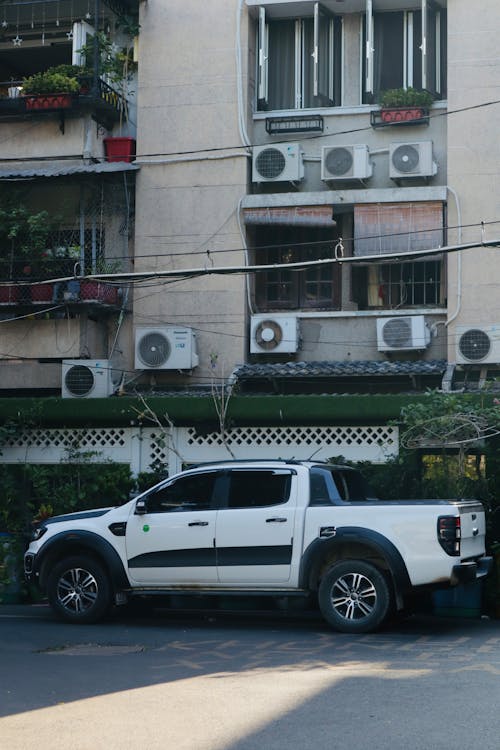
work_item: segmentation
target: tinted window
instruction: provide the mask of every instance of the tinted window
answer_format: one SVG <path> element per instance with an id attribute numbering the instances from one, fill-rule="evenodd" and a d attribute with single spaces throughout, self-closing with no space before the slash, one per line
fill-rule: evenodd
<path id="1" fill-rule="evenodd" d="M 215 483 L 217 476 L 216 472 L 210 472 L 182 477 L 154 491 L 147 496 L 146 501 L 148 512 L 165 512 L 207 510 L 211 509 Z"/>
<path id="2" fill-rule="evenodd" d="M 291 472 L 266 470 L 236 470 L 229 473 L 228 508 L 251 508 L 271 506 L 286 503 L 289 499 L 291 483 Z"/>
<path id="3" fill-rule="evenodd" d="M 310 505 L 315 506 L 321 505 L 338 504 L 344 502 L 359 502 L 377 499 L 364 477 L 355 471 L 326 468 L 312 468 L 310 474 Z"/>
<path id="4" fill-rule="evenodd" d="M 333 470 L 331 473 L 337 489 L 342 500 L 356 502 L 376 499 L 376 496 L 362 475 L 355 471 L 337 471 Z"/>

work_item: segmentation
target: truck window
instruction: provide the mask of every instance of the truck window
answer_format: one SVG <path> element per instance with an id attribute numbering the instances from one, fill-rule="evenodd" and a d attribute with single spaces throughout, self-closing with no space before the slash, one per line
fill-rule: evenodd
<path id="1" fill-rule="evenodd" d="M 374 492 L 371 489 L 368 483 L 362 475 L 356 471 L 346 470 L 347 471 L 332 470 L 332 476 L 340 496 L 343 501 L 350 502 L 364 502 L 377 499 Z"/>
<path id="2" fill-rule="evenodd" d="M 286 503 L 289 499 L 291 484 L 291 472 L 275 470 L 232 470 L 229 477 L 228 502 L 228 508 L 250 508 L 272 506 Z"/>
<path id="3" fill-rule="evenodd" d="M 209 472 L 185 476 L 151 491 L 145 498 L 148 513 L 157 513 L 208 510 L 212 508 L 212 501 L 216 479 L 220 475 L 215 472 Z"/>

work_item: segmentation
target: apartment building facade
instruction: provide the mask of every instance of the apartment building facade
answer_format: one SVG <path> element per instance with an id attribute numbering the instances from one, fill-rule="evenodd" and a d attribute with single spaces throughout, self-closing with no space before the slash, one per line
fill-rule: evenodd
<path id="1" fill-rule="evenodd" d="M 14 191 L 28 218 L 47 210 L 54 222 L 40 243 L 52 251 L 45 263 L 27 263 L 26 242 L 12 238 L 4 253 L 0 397 L 50 397 L 41 408 L 52 426 L 70 423 L 132 429 L 134 399 L 153 399 L 156 414 L 175 431 L 176 449 L 168 459 L 172 467 L 201 458 L 233 454 L 303 451 L 381 460 L 397 451 L 397 434 L 386 426 L 405 400 L 435 386 L 448 390 L 480 387 L 500 364 L 500 321 L 494 240 L 498 238 L 500 156 L 494 116 L 500 99 L 500 62 L 495 47 L 500 11 L 493 0 L 484 0 L 480 15 L 464 0 L 217 0 L 208 4 L 192 0 L 109 0 L 63 2 L 6 2 L 0 57 L 3 80 L 11 83 L 52 65 L 81 63 L 81 49 L 98 56 L 90 41 L 98 30 L 127 64 L 121 83 L 99 70 L 72 100 L 71 109 L 25 110 L 29 97 L 10 95 L 8 85 L 0 107 L 0 195 Z M 384 90 L 430 91 L 433 104 L 388 114 L 379 107 Z M 119 152 L 115 160 L 104 151 L 117 136 L 128 145 L 136 141 L 136 158 Z M 39 282 L 50 281 L 43 301 L 34 297 Z"/>

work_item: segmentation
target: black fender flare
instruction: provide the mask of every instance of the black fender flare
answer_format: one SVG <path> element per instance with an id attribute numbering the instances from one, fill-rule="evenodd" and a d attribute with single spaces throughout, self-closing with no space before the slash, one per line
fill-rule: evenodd
<path id="1" fill-rule="evenodd" d="M 300 587 L 310 590 L 316 590 L 321 566 L 324 560 L 330 553 L 347 542 L 360 543 L 366 547 L 373 550 L 376 555 L 383 558 L 386 562 L 393 582 L 396 595 L 403 594 L 412 588 L 406 565 L 399 551 L 391 541 L 378 532 L 362 527 L 341 527 L 336 529 L 333 536 L 322 538 L 318 537 L 307 547 L 302 558 L 299 574 Z"/>
<path id="2" fill-rule="evenodd" d="M 41 548 L 35 558 L 33 573 L 38 576 L 38 584 L 44 591 L 51 566 L 52 561 L 70 555 L 84 553 L 86 549 L 91 551 L 104 561 L 105 566 L 115 591 L 131 587 L 122 561 L 116 549 L 106 540 L 94 532 L 83 530 L 67 530 L 59 533 L 50 538 Z"/>

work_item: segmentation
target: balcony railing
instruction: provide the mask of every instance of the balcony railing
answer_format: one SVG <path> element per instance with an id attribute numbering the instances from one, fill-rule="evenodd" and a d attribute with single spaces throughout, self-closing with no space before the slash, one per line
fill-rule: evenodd
<path id="1" fill-rule="evenodd" d="M 30 119 L 34 117 L 58 116 L 61 123 L 61 128 L 64 133 L 64 120 L 69 117 L 77 117 L 90 112 L 96 121 L 107 129 L 112 129 L 114 123 L 127 120 L 128 107 L 126 99 L 103 80 L 99 79 L 95 89 L 91 80 L 77 94 L 61 95 L 53 97 L 48 95 L 34 96 L 24 96 L 20 93 L 21 81 L 0 82 L 0 88 L 9 89 L 13 95 L 6 97 L 0 97 L 0 121 L 8 121 Z M 37 99 L 39 104 L 34 104 Z"/>
<path id="2" fill-rule="evenodd" d="M 122 304 L 122 284 L 114 281 L 103 281 L 85 278 L 84 274 L 97 274 L 101 265 L 104 273 L 109 273 L 119 264 L 90 264 L 86 266 L 76 259 L 34 259 L 26 257 L 12 261 L 8 260 L 0 260 L 0 309 L 16 306 L 39 306 L 51 307 L 61 305 L 95 305 L 116 308 Z M 129 270 L 129 261 L 120 262 L 120 270 Z"/>

